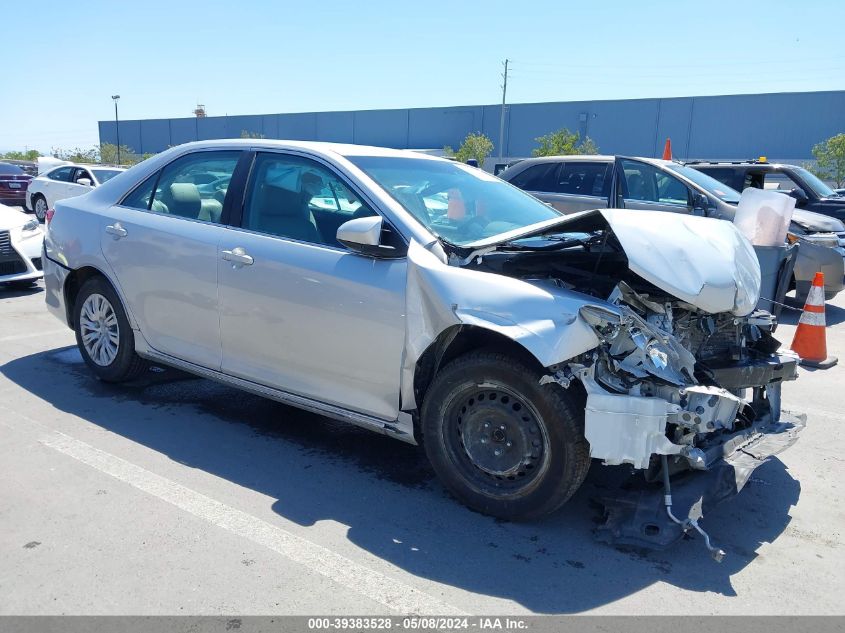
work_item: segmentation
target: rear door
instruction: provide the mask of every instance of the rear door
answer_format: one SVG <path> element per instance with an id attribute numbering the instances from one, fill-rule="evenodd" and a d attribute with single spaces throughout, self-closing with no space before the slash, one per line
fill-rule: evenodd
<path id="1" fill-rule="evenodd" d="M 577 160 L 562 162 L 551 185 L 551 191 L 543 195 L 542 199 L 564 213 L 572 213 L 590 209 L 607 208 L 610 194 L 612 170 L 610 162 Z"/>
<path id="2" fill-rule="evenodd" d="M 691 213 L 693 208 L 693 194 L 690 188 L 681 180 L 667 171 L 649 163 L 629 158 L 616 158 L 617 184 L 615 198 L 617 207 L 644 210 L 650 210 L 683 213 Z"/>
<path id="3" fill-rule="evenodd" d="M 69 197 L 67 188 L 75 168 L 71 166 L 65 166 L 54 169 L 47 173 L 46 177 L 43 181 L 41 188 L 41 192 L 46 199 L 48 208 L 52 208 L 56 202 Z"/>
<path id="4" fill-rule="evenodd" d="M 155 350 L 204 367 L 219 370 L 221 362 L 218 301 L 218 273 L 219 245 L 227 229 L 224 225 L 223 209 L 227 199 L 219 200 L 212 192 L 202 193 L 198 184 L 234 173 L 242 151 L 206 150 L 183 155 L 154 174 L 109 211 L 110 219 L 101 238 L 102 249 L 145 339 Z"/>

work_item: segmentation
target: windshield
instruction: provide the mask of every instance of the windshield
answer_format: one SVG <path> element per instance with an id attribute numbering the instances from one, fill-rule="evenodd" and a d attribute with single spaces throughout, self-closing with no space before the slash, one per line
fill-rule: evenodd
<path id="1" fill-rule="evenodd" d="M 709 193 L 717 197 L 724 202 L 731 204 L 738 204 L 741 194 L 734 189 L 700 171 L 687 166 L 676 163 L 666 164 L 666 167 L 680 174 L 700 187 Z"/>
<path id="2" fill-rule="evenodd" d="M 104 183 L 114 177 L 121 173 L 121 170 L 99 169 L 92 169 L 93 172 L 97 180 L 100 184 Z"/>
<path id="3" fill-rule="evenodd" d="M 353 156 L 347 158 L 375 181 L 406 210 L 433 233 L 451 243 L 459 246 L 560 217 L 562 214 L 520 190 L 479 169 L 454 162 L 417 158 L 374 156 Z"/>
<path id="4" fill-rule="evenodd" d="M 816 176 L 804 168 L 798 167 L 793 167 L 793 169 L 796 173 L 818 198 L 835 197 L 840 197 L 835 191 Z"/>

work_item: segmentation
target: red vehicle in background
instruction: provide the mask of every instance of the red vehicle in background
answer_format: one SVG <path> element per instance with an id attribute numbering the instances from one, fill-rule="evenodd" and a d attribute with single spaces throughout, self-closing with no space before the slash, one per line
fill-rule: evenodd
<path id="1" fill-rule="evenodd" d="M 26 207 L 27 190 L 32 177 L 19 167 L 10 163 L 0 162 L 0 204 L 5 204 L 9 206 L 17 206 Z"/>

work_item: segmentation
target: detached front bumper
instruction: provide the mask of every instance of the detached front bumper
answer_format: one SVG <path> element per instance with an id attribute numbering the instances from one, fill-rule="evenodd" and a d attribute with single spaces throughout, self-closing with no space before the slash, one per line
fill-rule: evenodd
<path id="1" fill-rule="evenodd" d="M 798 433 L 806 426 L 806 415 L 783 412 L 779 421 L 772 421 L 770 416 L 757 422 L 751 427 L 724 437 L 722 442 L 706 451 L 708 465 L 706 471 L 687 471 L 676 476 L 671 480 L 672 500 L 672 511 L 679 520 L 696 522 L 718 504 L 737 495 L 749 480 L 754 470 L 796 442 Z M 659 549 L 665 548 L 680 540 L 689 528 L 678 524 L 669 517 L 665 503 L 663 487 L 658 483 L 648 484 L 643 481 L 639 489 L 628 490 L 618 495 L 599 499 L 606 512 L 606 521 L 597 531 L 598 540 L 614 544 Z"/>

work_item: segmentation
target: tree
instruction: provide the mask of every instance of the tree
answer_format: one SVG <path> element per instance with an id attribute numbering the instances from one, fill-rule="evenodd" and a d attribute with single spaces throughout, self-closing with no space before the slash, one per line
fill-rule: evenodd
<path id="1" fill-rule="evenodd" d="M 109 143 L 102 143 L 99 148 L 95 148 L 98 158 L 98 162 L 105 164 L 118 165 L 118 154 L 116 145 Z M 134 165 L 142 160 L 141 156 L 136 154 L 131 147 L 124 145 L 120 145 L 120 159 L 119 163 L 123 165 Z"/>
<path id="2" fill-rule="evenodd" d="M 833 180 L 838 188 L 845 186 L 845 133 L 840 133 L 816 145 L 812 149 L 812 153 L 817 162 L 817 166 L 814 171 L 819 177 Z"/>
<path id="3" fill-rule="evenodd" d="M 75 148 L 69 150 L 53 147 L 51 153 L 53 157 L 70 162 L 81 163 L 97 163 L 117 165 L 118 159 L 117 146 L 109 143 L 104 143 L 89 149 Z M 149 152 L 142 155 L 136 154 L 132 148 L 125 145 L 120 145 L 120 164 L 132 166 L 154 155 Z"/>
<path id="4" fill-rule="evenodd" d="M 29 150 L 24 152 L 18 151 L 10 151 L 0 155 L 0 158 L 11 160 L 36 161 L 41 154 L 36 150 Z"/>
<path id="5" fill-rule="evenodd" d="M 563 128 L 535 139 L 540 146 L 532 151 L 532 155 L 536 157 L 562 155 L 587 154 L 598 154 L 598 148 L 594 141 L 587 136 L 580 144 L 580 134 L 570 132 L 567 128 Z"/>
<path id="6" fill-rule="evenodd" d="M 483 168 L 485 160 L 492 152 L 494 147 L 492 141 L 482 133 L 469 133 L 455 154 L 456 160 L 466 163 L 470 159 L 475 159 L 479 168 Z"/>
<path id="7" fill-rule="evenodd" d="M 53 147 L 52 150 L 53 157 L 63 160 L 76 163 L 95 163 L 99 162 L 99 153 L 96 147 L 89 149 L 83 149 L 78 147 L 68 150 Z"/>
<path id="8" fill-rule="evenodd" d="M 443 154 L 444 157 L 451 158 L 455 157 L 455 152 L 453 148 L 449 145 L 444 145 L 442 150 Z"/>

